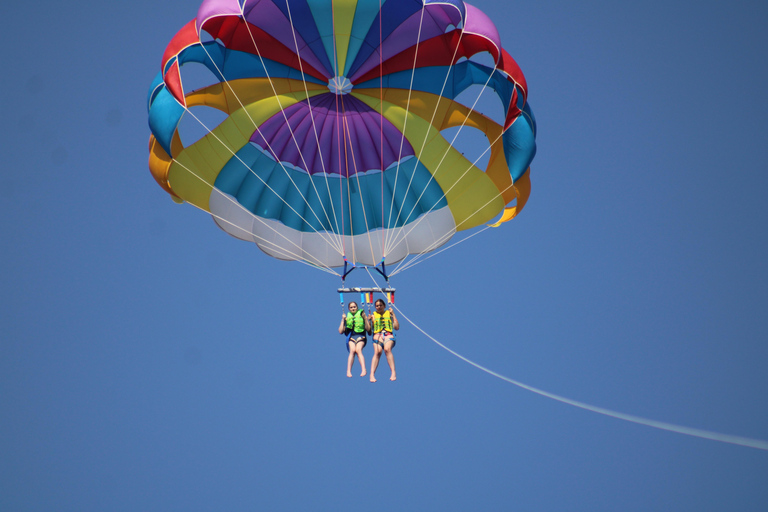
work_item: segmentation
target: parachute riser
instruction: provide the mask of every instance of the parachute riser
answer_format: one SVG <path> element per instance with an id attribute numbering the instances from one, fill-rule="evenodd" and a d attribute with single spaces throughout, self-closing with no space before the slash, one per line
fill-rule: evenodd
<path id="1" fill-rule="evenodd" d="M 351 272 L 357 268 L 353 263 L 350 267 L 348 262 L 345 257 L 344 262 L 344 269 L 342 275 L 342 287 L 343 287 L 345 279 Z"/>
<path id="2" fill-rule="evenodd" d="M 344 311 L 344 293 L 360 293 L 360 310 L 366 305 L 369 313 L 370 313 L 373 301 L 373 293 L 380 293 L 384 295 L 388 305 L 394 305 L 395 291 L 397 290 L 391 286 L 389 280 L 384 259 L 377 265 L 372 267 L 368 266 L 358 266 L 354 264 L 350 264 L 345 256 L 344 261 L 344 266 L 342 276 L 342 286 L 337 290 L 340 296 L 341 307 Z M 375 269 L 386 281 L 386 287 L 347 287 L 345 284 L 346 277 L 356 268 Z"/>
<path id="3" fill-rule="evenodd" d="M 388 285 L 389 285 L 389 278 L 386 272 L 386 268 L 384 258 L 380 263 L 381 268 L 380 270 L 378 265 L 374 267 L 373 268 L 386 280 Z"/>
<path id="4" fill-rule="evenodd" d="M 387 282 L 389 285 L 389 278 L 386 271 L 385 260 L 384 262 L 383 258 L 380 264 L 372 267 L 366 266 L 362 266 L 359 268 L 373 269 L 377 271 Z M 357 265 L 353 264 L 350 265 L 346 258 L 344 260 L 344 267 L 342 275 L 342 287 L 344 286 L 344 282 L 347 276 L 354 270 L 359 267 Z"/>

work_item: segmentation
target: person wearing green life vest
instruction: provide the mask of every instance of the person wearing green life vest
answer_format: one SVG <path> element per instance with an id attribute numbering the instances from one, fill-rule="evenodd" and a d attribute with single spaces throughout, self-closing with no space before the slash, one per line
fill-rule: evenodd
<path id="1" fill-rule="evenodd" d="M 362 368 L 361 377 L 367 374 L 364 358 L 362 351 L 367 342 L 366 332 L 370 332 L 371 328 L 369 319 L 358 307 L 357 303 L 350 302 L 348 308 L 350 313 L 344 313 L 338 330 L 340 334 L 346 334 L 347 349 L 349 353 L 347 365 L 347 377 L 353 377 L 351 372 L 356 354 Z"/>
<path id="2" fill-rule="evenodd" d="M 399 330 L 399 323 L 392 308 L 386 309 L 386 305 L 382 299 L 378 299 L 375 303 L 375 312 L 368 317 L 373 329 L 374 353 L 371 364 L 370 382 L 376 382 L 375 373 L 383 350 L 391 371 L 390 381 L 396 381 L 395 362 L 392 350 L 395 345 L 393 330 Z"/>

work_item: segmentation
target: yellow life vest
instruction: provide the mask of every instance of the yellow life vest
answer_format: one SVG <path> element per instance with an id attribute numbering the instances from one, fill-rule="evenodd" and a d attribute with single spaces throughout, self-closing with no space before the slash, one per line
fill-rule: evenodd
<path id="1" fill-rule="evenodd" d="M 374 312 L 373 327 L 374 333 L 378 333 L 384 331 L 389 332 L 393 332 L 393 325 L 391 312 L 387 310 L 382 314 L 377 313 L 379 312 Z"/>

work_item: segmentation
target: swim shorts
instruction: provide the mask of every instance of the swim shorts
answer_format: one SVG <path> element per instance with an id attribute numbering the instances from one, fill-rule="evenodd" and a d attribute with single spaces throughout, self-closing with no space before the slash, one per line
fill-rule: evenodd
<path id="1" fill-rule="evenodd" d="M 382 331 L 382 332 L 374 334 L 373 339 L 374 339 L 374 343 L 379 345 L 383 348 L 387 341 L 392 341 L 392 347 L 394 347 L 396 343 L 393 333 L 386 331 Z"/>
<path id="2" fill-rule="evenodd" d="M 348 352 L 349 350 L 349 341 L 353 341 L 356 343 L 362 342 L 364 347 L 367 343 L 367 338 L 365 332 L 360 333 L 356 333 L 352 331 L 347 334 L 345 346 L 346 345 Z"/>

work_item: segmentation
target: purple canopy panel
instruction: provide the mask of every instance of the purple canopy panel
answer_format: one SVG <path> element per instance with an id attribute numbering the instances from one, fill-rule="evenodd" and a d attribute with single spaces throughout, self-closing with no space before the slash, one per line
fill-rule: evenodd
<path id="1" fill-rule="evenodd" d="M 315 55 L 307 44 L 280 9 L 270 0 L 256 0 L 248 2 L 244 5 L 245 18 L 248 23 L 263 30 L 291 50 L 295 52 L 306 62 L 320 72 L 327 71 L 322 63 Z"/>
<path id="2" fill-rule="evenodd" d="M 495 25 L 488 16 L 479 9 L 469 4 L 465 4 L 466 8 L 466 16 L 464 32 L 474 34 L 480 35 L 493 42 L 497 49 L 497 54 L 500 55 L 502 47 L 498 30 Z"/>
<path id="3" fill-rule="evenodd" d="M 385 169 L 399 159 L 414 155 L 414 150 L 407 140 L 403 141 L 402 154 L 399 154 L 402 134 L 394 125 L 364 103 L 351 95 L 338 96 L 328 93 L 295 104 L 276 114 L 263 123 L 253 134 L 250 141 L 259 146 L 279 160 L 289 163 L 312 174 L 323 172 L 342 175 L 348 177 L 358 172 Z"/>
<path id="4" fill-rule="evenodd" d="M 204 0 L 198 10 L 196 18 L 196 24 L 198 32 L 199 32 L 202 26 L 208 19 L 219 16 L 241 16 L 241 9 L 238 0 Z"/>
<path id="5" fill-rule="evenodd" d="M 375 50 L 358 69 L 352 71 L 350 78 L 352 82 L 380 64 L 380 60 L 385 61 L 405 50 L 422 42 L 445 33 L 447 27 L 459 24 L 461 20 L 461 14 L 453 5 L 446 5 L 427 5 L 422 19 L 421 11 L 416 12 L 406 20 L 383 41 L 381 47 Z"/>

